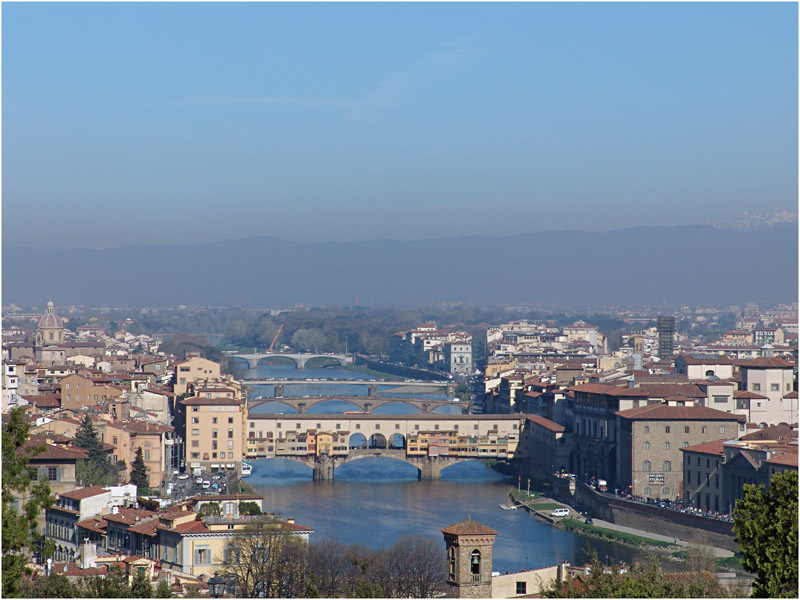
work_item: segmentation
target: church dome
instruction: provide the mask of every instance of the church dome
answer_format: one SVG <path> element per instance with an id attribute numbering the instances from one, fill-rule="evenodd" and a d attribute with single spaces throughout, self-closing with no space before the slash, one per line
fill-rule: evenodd
<path id="1" fill-rule="evenodd" d="M 47 304 L 47 311 L 40 319 L 37 326 L 38 329 L 64 329 L 63 319 L 54 313 L 54 303 L 50 300 Z"/>

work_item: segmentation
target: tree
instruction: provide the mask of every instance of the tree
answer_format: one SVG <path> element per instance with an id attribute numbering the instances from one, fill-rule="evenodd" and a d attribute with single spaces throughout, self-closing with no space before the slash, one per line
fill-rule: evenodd
<path id="1" fill-rule="evenodd" d="M 127 577 L 121 567 L 116 564 L 112 564 L 109 568 L 105 577 L 89 576 L 82 577 L 81 586 L 82 588 L 79 597 L 104 598 L 127 598 L 132 597 L 132 591 L 127 581 Z"/>
<path id="2" fill-rule="evenodd" d="M 796 471 L 785 471 L 772 475 L 769 488 L 765 493 L 763 484 L 757 487 L 749 484 L 744 485 L 745 497 L 737 502 L 733 512 L 735 538 L 742 552 L 742 564 L 746 570 L 756 575 L 753 587 L 753 597 L 797 597 L 798 581 L 798 475 Z"/>
<path id="3" fill-rule="evenodd" d="M 279 529 L 279 524 L 266 521 L 261 526 L 246 530 L 230 539 L 225 547 L 223 564 L 225 568 L 224 575 L 236 581 L 237 589 L 236 597 L 260 597 L 279 598 L 303 596 L 307 590 L 308 576 L 308 546 L 299 537 Z"/>
<path id="4" fill-rule="evenodd" d="M 387 552 L 384 567 L 386 571 L 387 594 L 393 597 L 431 598 L 439 596 L 444 589 L 446 559 L 444 549 L 439 541 L 419 535 L 408 535 L 399 539 Z"/>
<path id="5" fill-rule="evenodd" d="M 30 458 L 44 451 L 45 445 L 35 446 L 27 443 L 30 427 L 24 418 L 22 408 L 15 408 L 10 412 L 8 420 L 2 431 L 2 582 L 3 596 L 9 597 L 18 595 L 23 574 L 27 571 L 26 565 L 43 537 L 37 530 L 36 520 L 41 510 L 52 504 L 49 486 L 46 479 L 36 482 L 32 480 L 28 463 Z"/>
<path id="6" fill-rule="evenodd" d="M 215 516 L 221 516 L 221 508 L 219 503 L 215 502 L 207 502 L 202 505 L 198 513 L 200 517 Z"/>
<path id="7" fill-rule="evenodd" d="M 144 461 L 142 447 L 137 448 L 135 459 L 132 464 L 132 468 L 130 478 L 130 482 L 137 485 L 138 493 L 144 495 L 149 494 L 149 477 L 148 472 L 149 470 Z"/>
<path id="8" fill-rule="evenodd" d="M 153 589 L 147 574 L 147 569 L 142 568 L 137 571 L 131 585 L 131 596 L 135 598 L 149 598 L 153 597 Z"/>
<path id="9" fill-rule="evenodd" d="M 117 479 L 117 472 L 115 466 L 111 464 L 106 454 L 103 450 L 102 443 L 90 417 L 85 415 L 75 436 L 73 445 L 88 451 L 89 455 L 87 460 L 78 460 L 76 466 L 76 479 L 83 485 L 105 485 L 115 483 Z"/>
<path id="10" fill-rule="evenodd" d="M 261 515 L 262 511 L 261 510 L 256 502 L 239 502 L 239 515 Z"/>
<path id="11" fill-rule="evenodd" d="M 155 594 L 155 598 L 172 598 L 172 591 L 169 583 L 166 578 L 161 578 L 157 586 Z"/>
<path id="12" fill-rule="evenodd" d="M 38 575 L 34 577 L 27 577 L 23 578 L 20 590 L 21 597 L 28 598 L 76 598 L 82 596 L 82 592 L 78 586 L 71 581 L 65 575 L 53 573 L 49 575 Z"/>

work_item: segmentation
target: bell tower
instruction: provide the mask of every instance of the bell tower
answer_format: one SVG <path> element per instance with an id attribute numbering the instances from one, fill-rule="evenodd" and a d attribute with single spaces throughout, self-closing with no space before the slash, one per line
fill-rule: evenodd
<path id="1" fill-rule="evenodd" d="M 468 518 L 464 521 L 442 529 L 446 545 L 447 559 L 446 596 L 450 598 L 492 598 L 492 551 L 497 532 L 490 528 Z"/>

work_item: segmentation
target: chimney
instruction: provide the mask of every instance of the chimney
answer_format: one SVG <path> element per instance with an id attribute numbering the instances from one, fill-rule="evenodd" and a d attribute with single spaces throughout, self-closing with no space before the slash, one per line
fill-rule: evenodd
<path id="1" fill-rule="evenodd" d="M 294 524 L 295 522 L 295 521 L 294 517 L 288 517 L 286 521 L 290 524 Z"/>
<path id="2" fill-rule="evenodd" d="M 116 505 L 112 507 L 112 514 L 118 514 L 119 512 L 119 506 Z"/>

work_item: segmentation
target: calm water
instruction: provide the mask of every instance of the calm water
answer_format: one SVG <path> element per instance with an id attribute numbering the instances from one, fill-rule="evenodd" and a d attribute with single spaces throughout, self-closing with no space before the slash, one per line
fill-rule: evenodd
<path id="1" fill-rule="evenodd" d="M 311 541 L 331 537 L 349 543 L 359 543 L 375 548 L 388 547 L 398 538 L 410 532 L 442 540 L 441 529 L 464 519 L 468 516 L 498 531 L 494 552 L 494 570 L 502 572 L 544 567 L 568 560 L 575 564 L 584 562 L 586 544 L 590 543 L 603 558 L 607 555 L 629 562 L 642 558 L 635 551 L 619 545 L 582 537 L 551 527 L 522 510 L 506 511 L 500 509 L 497 504 L 506 504 L 513 482 L 479 461 L 467 461 L 445 469 L 440 481 L 417 481 L 417 469 L 400 461 L 377 457 L 352 462 L 337 468 L 334 482 L 313 482 L 311 468 L 287 459 L 264 459 L 253 461 L 253 473 L 247 479 L 265 499 L 266 509 L 296 519 L 297 523 L 315 528 Z"/>
<path id="2" fill-rule="evenodd" d="M 332 396 L 332 401 L 316 405 L 307 411 L 312 414 L 336 414 L 361 409 L 352 403 L 335 399 L 336 396 L 368 396 L 368 385 L 327 385 L 315 383 L 284 386 L 284 396 L 289 397 L 318 396 Z M 375 381 L 375 378 L 361 373 L 332 368 L 315 368 L 299 370 L 293 367 L 261 365 L 256 369 L 246 369 L 241 376 L 243 380 L 252 379 L 331 379 L 359 381 Z M 421 411 L 416 407 L 400 403 L 392 403 L 375 408 L 372 412 L 376 414 L 412 414 Z M 392 393 L 391 388 L 382 387 L 380 391 L 381 397 L 446 399 L 448 395 L 439 393 Z M 262 404 L 254 409 L 253 413 L 276 413 L 295 414 L 297 410 L 287 405 L 276 401 Z M 274 386 L 269 385 L 250 386 L 250 397 L 274 398 Z M 432 411 L 441 414 L 461 414 L 460 408 L 453 406 L 442 406 Z M 397 383 L 400 388 L 402 383 Z"/>

